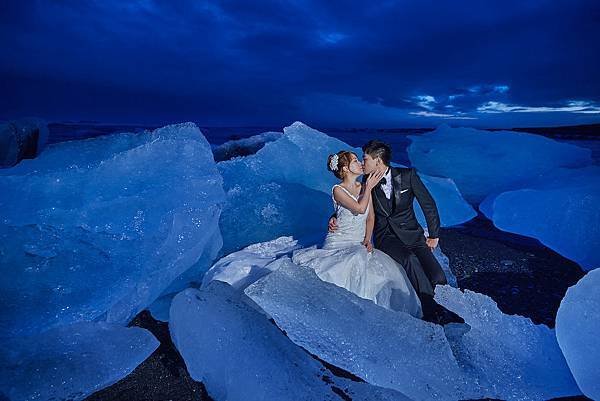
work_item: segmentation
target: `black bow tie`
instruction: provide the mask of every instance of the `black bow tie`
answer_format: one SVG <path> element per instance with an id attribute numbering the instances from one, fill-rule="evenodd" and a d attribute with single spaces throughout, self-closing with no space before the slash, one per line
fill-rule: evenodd
<path id="1" fill-rule="evenodd" d="M 387 183 L 387 179 L 384 177 L 383 177 L 380 182 L 380 184 L 385 186 Z"/>

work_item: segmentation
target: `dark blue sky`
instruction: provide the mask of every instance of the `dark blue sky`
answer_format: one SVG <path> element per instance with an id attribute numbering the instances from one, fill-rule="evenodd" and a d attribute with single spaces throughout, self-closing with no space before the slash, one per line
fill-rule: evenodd
<path id="1" fill-rule="evenodd" d="M 353 2 L 331 1 L 153 1 L 97 0 L 0 1 L 0 118 L 7 119 L 33 115 L 52 120 L 94 120 L 110 122 L 161 123 L 189 120 L 206 125 L 283 125 L 298 120 L 317 126 L 356 126 L 387 127 L 434 126 L 441 123 L 492 127 L 600 123 L 600 0 L 407 1 Z"/>

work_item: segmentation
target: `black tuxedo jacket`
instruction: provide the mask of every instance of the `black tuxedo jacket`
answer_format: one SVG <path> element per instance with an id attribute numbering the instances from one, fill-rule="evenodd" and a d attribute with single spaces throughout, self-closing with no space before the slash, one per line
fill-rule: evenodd
<path id="1" fill-rule="evenodd" d="M 375 245 L 380 244 L 384 236 L 392 235 L 397 237 L 406 245 L 414 245 L 425 240 L 423 228 L 419 224 L 416 218 L 413 206 L 414 198 L 418 201 L 425 215 L 430 238 L 439 238 L 440 220 L 436 204 L 433 198 L 417 174 L 415 168 L 399 168 L 391 167 L 391 172 L 393 191 L 391 201 L 387 199 L 381 185 L 377 185 L 372 191 L 375 220 L 373 233 L 375 238 Z"/>

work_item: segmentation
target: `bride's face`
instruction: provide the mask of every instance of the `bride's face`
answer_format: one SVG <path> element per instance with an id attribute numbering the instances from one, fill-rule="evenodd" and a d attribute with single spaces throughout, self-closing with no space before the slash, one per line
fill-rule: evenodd
<path id="1" fill-rule="evenodd" d="M 352 173 L 356 175 L 362 175 L 364 172 L 362 164 L 361 164 L 356 155 L 352 155 L 352 158 L 350 163 L 348 167 L 348 170 Z"/>

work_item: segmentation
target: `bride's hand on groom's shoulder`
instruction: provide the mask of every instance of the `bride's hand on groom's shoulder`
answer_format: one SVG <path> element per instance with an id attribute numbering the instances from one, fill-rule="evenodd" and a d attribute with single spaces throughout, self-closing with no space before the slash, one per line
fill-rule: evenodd
<path id="1" fill-rule="evenodd" d="M 367 239 L 363 240 L 362 244 L 366 247 L 368 252 L 372 252 L 373 250 L 373 245 L 371 241 Z"/>

